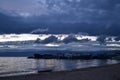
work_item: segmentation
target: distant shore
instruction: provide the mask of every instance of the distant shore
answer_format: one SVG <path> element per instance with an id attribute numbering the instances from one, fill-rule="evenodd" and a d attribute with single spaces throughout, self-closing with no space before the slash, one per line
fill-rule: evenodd
<path id="1" fill-rule="evenodd" d="M 47 72 L 36 74 L 25 75 L 19 76 L 4 77 L 0 77 L 0 80 L 120 80 L 120 64 L 112 64 L 114 65 L 110 65 L 98 67 L 85 68 L 76 70 L 68 71 L 52 72 Z"/>

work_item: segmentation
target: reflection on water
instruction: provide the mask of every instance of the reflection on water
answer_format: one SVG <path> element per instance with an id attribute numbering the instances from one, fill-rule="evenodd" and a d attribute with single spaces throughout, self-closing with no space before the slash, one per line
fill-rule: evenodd
<path id="1" fill-rule="evenodd" d="M 0 57 L 0 76 L 4 76 L 17 75 L 25 74 L 34 73 L 38 70 L 42 69 L 53 68 L 53 72 L 54 71 L 69 70 L 82 68 L 91 67 L 104 65 L 109 64 L 114 64 L 120 62 L 116 60 L 64 60 L 48 59 L 42 59 L 38 60 L 32 59 L 28 59 L 25 57 Z"/>

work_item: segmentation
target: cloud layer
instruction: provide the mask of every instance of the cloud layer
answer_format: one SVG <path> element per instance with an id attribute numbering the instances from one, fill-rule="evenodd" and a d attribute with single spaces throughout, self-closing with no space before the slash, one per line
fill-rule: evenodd
<path id="1" fill-rule="evenodd" d="M 34 16 L 51 16 L 62 17 L 66 16 L 67 20 L 71 21 L 72 19 L 76 19 L 73 21 L 82 21 L 91 22 L 92 19 L 92 22 L 97 20 L 98 21 L 112 20 L 109 18 L 118 18 L 115 20 L 119 19 L 118 17 L 120 16 L 119 11 L 120 13 L 120 1 L 116 0 L 0 0 L 0 12 L 8 13 L 12 15 L 16 15 L 25 17 Z"/>
<path id="2" fill-rule="evenodd" d="M 64 27 L 61 23 L 62 23 L 66 26 L 71 26 L 71 30 L 69 29 L 71 32 L 74 28 L 76 32 L 77 31 L 83 30 L 84 32 L 87 31 L 93 33 L 94 33 L 93 30 L 97 31 L 96 32 L 96 33 L 100 33 L 104 30 L 101 29 L 104 28 L 105 32 L 109 30 L 108 34 L 110 34 L 110 32 L 118 34 L 120 24 L 119 22 L 120 20 L 120 1 L 118 0 L 0 0 L 0 13 L 8 14 L 6 15 L 11 17 L 10 18 L 10 19 L 16 17 L 18 18 L 14 20 L 21 24 L 16 24 L 15 25 L 17 26 L 16 29 L 19 25 L 21 28 L 22 21 L 23 22 L 31 23 L 27 25 L 26 23 L 23 25 L 22 26 L 37 27 L 35 26 L 40 27 L 41 23 L 43 23 L 46 25 L 50 26 L 57 27 L 58 30 L 61 30 L 58 28 Z M 3 29 L 4 27 L 6 31 L 5 25 L 6 27 L 9 25 L 5 24 L 4 24 Z M 12 23 L 17 23 L 12 21 L 9 26 L 13 25 Z M 5 18 L 4 21 L 5 19 L 4 23 L 9 21 L 7 21 L 5 20 L 9 18 Z M 50 25 L 49 23 L 54 23 Z M 54 30 L 57 32 L 59 31 Z M 34 24 L 32 24 L 33 21 Z M 116 28 L 116 29 L 114 28 L 115 26 Z M 118 31 L 116 31 L 117 29 Z M 92 28 L 93 27 L 95 28 Z M 100 29 L 102 30 L 99 30 Z"/>

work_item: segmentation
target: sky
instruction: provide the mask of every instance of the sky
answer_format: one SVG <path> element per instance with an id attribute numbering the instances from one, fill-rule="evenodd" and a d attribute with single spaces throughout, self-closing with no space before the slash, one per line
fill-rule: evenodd
<path id="1" fill-rule="evenodd" d="M 20 20 L 23 21 L 30 22 L 31 24 L 31 20 L 33 23 L 34 21 L 47 23 L 49 22 L 56 23 L 60 22 L 61 23 L 81 23 L 83 22 L 89 24 L 98 24 L 96 25 L 102 24 L 106 24 L 104 25 L 106 29 L 111 27 L 114 24 L 120 25 L 119 20 L 120 22 L 120 0 L 0 0 L 0 13 L 4 14 L 8 16 L 11 16 L 12 18 L 16 17 L 20 17 Z"/>
<path id="2" fill-rule="evenodd" d="M 105 20 L 109 22 L 111 22 L 111 17 L 113 22 L 114 20 L 115 22 L 114 18 L 120 18 L 120 13 L 119 15 L 120 9 L 120 1 L 118 0 L 0 0 L 0 12 L 8 14 L 14 16 L 30 17 L 33 16 L 54 16 L 58 18 L 60 15 L 60 17 L 63 16 L 63 23 L 64 21 L 64 16 L 67 16 L 67 21 L 70 22 L 76 22 L 74 21 L 81 22 L 83 21 L 88 22 L 96 22 L 96 20 L 100 22 Z"/>

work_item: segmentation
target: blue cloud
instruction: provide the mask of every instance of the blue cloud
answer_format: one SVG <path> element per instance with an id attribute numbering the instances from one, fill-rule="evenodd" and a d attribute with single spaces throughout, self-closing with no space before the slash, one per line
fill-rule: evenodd
<path id="1" fill-rule="evenodd" d="M 118 20 L 120 18 L 117 18 L 120 14 L 118 14 L 120 11 L 119 12 L 120 5 L 119 7 L 120 1 L 116 0 L 0 0 L 0 12 L 3 12 L 10 15 L 26 17 L 36 16 L 43 17 L 43 16 L 48 19 L 49 18 L 54 18 L 50 21 L 57 21 L 55 20 L 62 22 L 86 22 L 90 23 L 97 22 L 109 22 L 114 21 L 112 20 L 111 19 L 116 19 Z M 114 20 L 115 21 L 117 20 Z"/>

